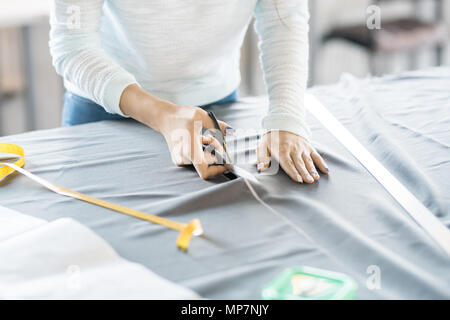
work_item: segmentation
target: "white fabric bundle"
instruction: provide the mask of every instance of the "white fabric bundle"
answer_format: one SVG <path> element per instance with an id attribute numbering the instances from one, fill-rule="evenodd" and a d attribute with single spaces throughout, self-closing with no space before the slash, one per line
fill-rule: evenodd
<path id="1" fill-rule="evenodd" d="M 122 258 L 102 239 L 88 228 L 69 218 L 63 218 L 52 222 L 48 222 L 21 214 L 0 206 L 0 299 L 196 299 L 200 298 L 196 293 L 163 279 L 141 265 L 130 262 Z"/>

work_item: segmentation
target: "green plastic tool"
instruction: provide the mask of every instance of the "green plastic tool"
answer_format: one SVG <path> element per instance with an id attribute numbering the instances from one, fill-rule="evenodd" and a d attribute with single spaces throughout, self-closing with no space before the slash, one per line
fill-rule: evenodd
<path id="1" fill-rule="evenodd" d="M 310 267 L 299 267 L 295 268 L 288 268 L 280 274 L 262 290 L 262 298 L 266 300 L 351 300 L 356 298 L 357 288 L 356 282 L 351 278 L 343 274 Z"/>

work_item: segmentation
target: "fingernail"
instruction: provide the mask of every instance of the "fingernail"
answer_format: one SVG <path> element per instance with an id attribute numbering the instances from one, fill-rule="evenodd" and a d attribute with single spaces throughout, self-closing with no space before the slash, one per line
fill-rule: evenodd
<path id="1" fill-rule="evenodd" d="M 264 168 L 264 163 L 258 163 L 257 166 L 257 170 L 260 171 Z"/>
<path id="2" fill-rule="evenodd" d="M 227 126 L 225 132 L 226 130 L 226 135 L 233 135 L 235 131 L 234 128 L 233 128 L 229 126 Z"/>
<path id="3" fill-rule="evenodd" d="M 303 181 L 300 175 L 298 173 L 297 176 L 297 181 L 301 183 L 303 183 Z"/>
<path id="4" fill-rule="evenodd" d="M 329 169 L 329 168 L 327 167 L 325 168 L 328 173 Z"/>
<path id="5" fill-rule="evenodd" d="M 307 176 L 307 180 L 309 181 L 313 181 L 314 180 L 312 176 L 309 174 Z"/>
<path id="6" fill-rule="evenodd" d="M 319 178 L 319 174 L 315 171 L 312 172 L 314 178 Z"/>

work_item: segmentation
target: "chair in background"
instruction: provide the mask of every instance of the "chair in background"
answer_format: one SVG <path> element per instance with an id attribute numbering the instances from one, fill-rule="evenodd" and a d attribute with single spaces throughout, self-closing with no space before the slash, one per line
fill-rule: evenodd
<path id="1" fill-rule="evenodd" d="M 342 40 L 347 41 L 366 50 L 370 57 L 370 70 L 372 74 L 378 75 L 384 71 L 379 68 L 377 62 L 380 57 L 385 57 L 391 54 L 400 52 L 409 54 L 409 65 L 410 69 L 416 69 L 416 54 L 419 49 L 427 47 L 434 49 L 435 61 L 435 65 L 441 65 L 444 48 L 448 40 L 447 28 L 445 26 L 443 14 L 443 5 L 442 0 L 433 0 L 434 10 L 433 21 L 427 21 L 420 17 L 418 13 L 419 9 L 419 3 L 424 0 L 407 0 L 415 9 L 414 15 L 389 20 L 389 21 L 381 20 L 381 29 L 369 29 L 366 24 L 344 26 L 335 28 L 329 31 L 322 39 L 322 44 L 332 40 Z M 388 5 L 384 3 L 399 1 L 397 0 L 372 0 L 373 5 Z"/>

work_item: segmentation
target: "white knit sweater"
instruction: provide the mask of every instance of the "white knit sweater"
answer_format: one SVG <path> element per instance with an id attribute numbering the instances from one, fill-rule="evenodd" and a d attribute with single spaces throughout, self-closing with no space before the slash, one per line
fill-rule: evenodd
<path id="1" fill-rule="evenodd" d="M 308 130 L 305 123 L 304 93 L 307 81 L 308 51 L 308 0 L 54 0 L 51 16 L 50 49 L 57 72 L 64 77 L 66 89 L 101 104 L 109 113 L 122 114 L 119 106 L 120 96 L 128 85 L 136 83 L 152 94 L 177 104 L 199 106 L 216 101 L 226 96 L 238 87 L 240 81 L 239 66 L 239 54 L 244 35 L 253 13 L 256 20 L 256 30 L 260 38 L 261 57 L 270 103 L 269 114 L 263 118 L 263 128 L 284 130 L 308 137 Z"/>

